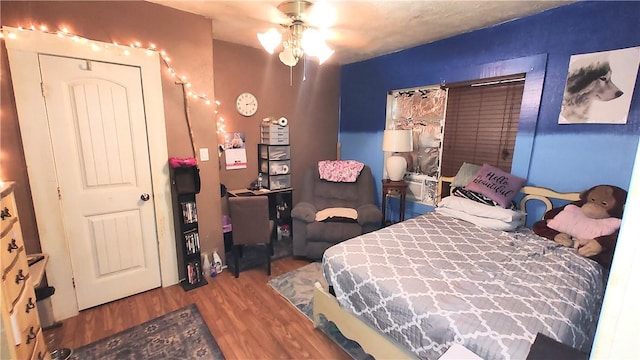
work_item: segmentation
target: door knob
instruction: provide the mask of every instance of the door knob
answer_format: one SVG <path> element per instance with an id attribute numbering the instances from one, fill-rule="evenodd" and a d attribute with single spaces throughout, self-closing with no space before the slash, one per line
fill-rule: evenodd
<path id="1" fill-rule="evenodd" d="M 148 201 L 150 199 L 150 195 L 146 193 L 143 193 L 140 197 L 140 199 L 144 201 Z"/>

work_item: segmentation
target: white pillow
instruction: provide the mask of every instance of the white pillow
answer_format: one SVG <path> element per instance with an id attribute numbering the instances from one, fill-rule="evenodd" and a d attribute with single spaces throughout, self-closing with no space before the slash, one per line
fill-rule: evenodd
<path id="1" fill-rule="evenodd" d="M 523 223 L 514 221 L 512 222 L 508 222 L 469 214 L 462 211 L 449 208 L 436 208 L 436 212 L 444 215 L 449 216 L 472 223 L 479 227 L 491 229 L 501 231 L 513 231 L 520 227 Z"/>
<path id="2" fill-rule="evenodd" d="M 522 211 L 516 211 L 495 206 L 486 205 L 469 199 L 455 196 L 449 196 L 442 199 L 438 206 L 440 208 L 447 208 L 463 212 L 470 215 L 507 222 L 512 222 L 522 224 L 526 216 L 526 213 Z"/>

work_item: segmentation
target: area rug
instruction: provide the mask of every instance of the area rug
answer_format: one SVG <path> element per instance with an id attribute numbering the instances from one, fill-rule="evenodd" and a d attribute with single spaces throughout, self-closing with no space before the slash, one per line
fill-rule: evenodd
<path id="1" fill-rule="evenodd" d="M 103 339 L 74 350 L 70 359 L 77 360 L 95 359 L 118 360 L 129 359 L 133 360 L 148 359 L 196 359 L 221 360 L 225 358 L 194 303 L 185 307 Z"/>
<path id="2" fill-rule="evenodd" d="M 314 284 L 319 281 L 326 289 L 328 286 L 322 275 L 321 263 L 317 262 L 313 262 L 303 267 L 274 278 L 269 281 L 269 285 L 279 293 L 307 317 L 311 321 L 313 321 L 313 298 Z M 364 351 L 357 342 L 348 339 L 342 335 L 334 323 L 329 321 L 321 314 L 319 329 L 335 342 L 354 359 L 361 360 L 373 360 L 373 358 Z"/>
<path id="3" fill-rule="evenodd" d="M 240 272 L 241 271 L 258 267 L 266 267 L 266 262 L 263 247 L 255 246 L 245 246 L 243 250 L 242 256 L 239 261 Z M 274 243 L 274 254 L 271 258 L 272 262 L 279 259 L 293 255 L 292 241 L 292 237 L 283 237 L 282 239 Z M 226 253 L 227 265 L 230 271 L 234 273 L 234 265 L 232 260 L 233 258 L 231 252 Z"/>

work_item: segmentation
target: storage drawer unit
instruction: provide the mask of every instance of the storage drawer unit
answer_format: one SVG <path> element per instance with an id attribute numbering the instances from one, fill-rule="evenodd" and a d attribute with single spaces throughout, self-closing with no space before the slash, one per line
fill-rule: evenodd
<path id="1" fill-rule="evenodd" d="M 288 139 L 263 139 L 262 141 L 266 143 L 268 143 L 276 145 L 285 145 L 289 143 Z"/>
<path id="2" fill-rule="evenodd" d="M 290 173 L 291 169 L 290 150 L 290 145 L 280 145 L 258 144 L 258 172 L 263 174 L 263 186 L 268 189 L 273 190 L 277 190 L 291 187 L 291 177 Z"/>
<path id="3" fill-rule="evenodd" d="M 268 189 L 273 190 L 283 189 L 291 187 L 291 177 L 290 173 L 285 175 L 268 175 L 264 176 L 265 181 L 265 185 Z"/>
<path id="4" fill-rule="evenodd" d="M 261 142 L 266 144 L 277 145 L 285 145 L 289 144 L 289 139 L 288 135 L 284 136 L 267 136 L 263 133 L 261 137 Z"/>
<path id="5" fill-rule="evenodd" d="M 290 173 L 290 160 L 286 160 L 276 161 L 275 160 L 271 161 L 263 159 L 259 159 L 259 164 L 260 172 L 264 174 L 271 175 L 282 175 Z"/>
<path id="6" fill-rule="evenodd" d="M 258 147 L 259 158 L 269 160 L 286 160 L 290 159 L 290 146 L 286 145 L 282 146 L 266 144 L 259 144 Z"/>
<path id="7" fill-rule="evenodd" d="M 261 143 L 273 145 L 285 145 L 289 144 L 289 134 L 288 127 L 282 127 L 278 125 L 261 125 Z"/>

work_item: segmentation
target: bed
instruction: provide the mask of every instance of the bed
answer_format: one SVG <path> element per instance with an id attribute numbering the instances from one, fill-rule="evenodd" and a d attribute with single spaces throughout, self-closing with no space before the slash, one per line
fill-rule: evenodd
<path id="1" fill-rule="evenodd" d="M 314 292 L 314 323 L 319 324 L 321 314 L 334 323 L 346 337 L 359 342 L 364 350 L 378 359 L 420 358 L 437 359 L 453 344 L 462 345 L 483 359 L 525 359 L 538 332 L 582 351 L 590 352 L 604 292 L 603 268 L 596 263 L 533 233 L 530 229 L 522 228 L 511 232 L 486 229 L 435 211 L 343 242 L 328 249 L 323 258 L 323 275 L 335 292 L 335 297 L 317 283 Z M 524 186 L 520 206 L 523 210 L 529 200 L 539 200 L 551 209 L 551 198 L 573 201 L 578 199 L 578 193 L 559 193 L 543 188 Z M 449 183 L 453 178 L 441 178 L 442 183 Z"/>

